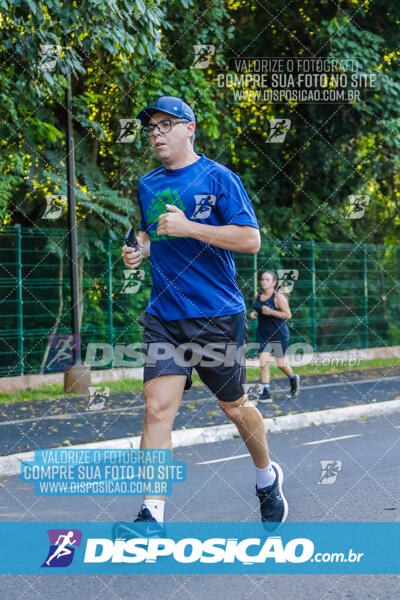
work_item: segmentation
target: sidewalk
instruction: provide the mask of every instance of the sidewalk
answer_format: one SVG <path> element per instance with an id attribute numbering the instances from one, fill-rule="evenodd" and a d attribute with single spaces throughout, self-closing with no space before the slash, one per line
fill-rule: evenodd
<path id="1" fill-rule="evenodd" d="M 1 456 L 43 448 L 60 447 L 141 435 L 144 412 L 144 401 L 142 391 L 112 395 L 103 411 L 87 411 L 87 397 L 63 398 L 49 401 L 45 399 L 39 401 L 0 405 L 0 452 Z M 287 396 L 288 379 L 276 379 L 271 382 L 272 403 L 257 405 L 264 418 L 272 418 L 303 413 L 390 401 L 400 399 L 400 368 L 390 368 L 344 372 L 331 375 L 315 375 L 302 377 L 300 396 L 296 400 Z M 229 423 L 219 406 L 217 400 L 205 386 L 198 386 L 185 393 L 175 421 L 174 430 L 210 427 Z"/>

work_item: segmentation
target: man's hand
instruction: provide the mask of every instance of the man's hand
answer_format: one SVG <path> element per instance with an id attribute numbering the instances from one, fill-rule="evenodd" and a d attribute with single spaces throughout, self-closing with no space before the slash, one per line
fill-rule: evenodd
<path id="1" fill-rule="evenodd" d="M 122 255 L 124 263 L 127 267 L 135 269 L 139 267 L 144 258 L 142 250 L 143 250 L 143 243 L 139 238 L 138 240 L 139 250 L 135 250 L 135 249 L 127 246 L 123 246 L 122 251 Z"/>
<path id="2" fill-rule="evenodd" d="M 185 237 L 190 236 L 191 230 L 191 226 L 190 228 L 191 220 L 187 219 L 183 211 L 174 205 L 167 204 L 165 205 L 169 212 L 168 213 L 164 213 L 159 217 L 158 222 L 157 235 L 168 235 L 176 237 Z"/>

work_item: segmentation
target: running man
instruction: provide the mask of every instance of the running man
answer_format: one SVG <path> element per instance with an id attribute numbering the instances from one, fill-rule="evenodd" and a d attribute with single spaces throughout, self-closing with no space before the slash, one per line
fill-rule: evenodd
<path id="1" fill-rule="evenodd" d="M 66 546 L 70 545 L 74 545 L 76 542 L 76 540 L 72 539 L 74 534 L 73 531 L 69 531 L 68 534 L 64 535 L 61 534 L 58 538 L 56 542 L 58 546 L 52 556 L 47 560 L 45 564 L 49 566 L 51 561 L 55 558 L 60 558 L 67 555 L 71 554 L 71 550 Z"/>
<path id="2" fill-rule="evenodd" d="M 290 382 L 290 392 L 292 396 L 298 395 L 300 378 L 285 361 L 285 354 L 289 344 L 290 335 L 286 321 L 292 317 L 287 297 L 275 290 L 279 279 L 273 271 L 268 270 L 261 273 L 261 289 L 257 295 L 249 319 L 258 319 L 258 325 L 256 335 L 256 341 L 259 345 L 258 355 L 260 360 L 260 379 L 263 386 L 263 391 L 259 399 L 260 402 L 267 402 L 271 399 L 270 388 L 270 372 L 271 352 L 273 351 L 277 365 L 287 376 Z"/>
<path id="3" fill-rule="evenodd" d="M 142 449 L 172 449 L 171 432 L 184 390 L 190 389 L 192 366 L 182 366 L 182 356 L 178 347 L 185 342 L 200 344 L 203 358 L 207 359 L 207 344 L 234 344 L 243 348 L 247 338 L 247 323 L 244 298 L 237 285 L 232 251 L 256 254 L 260 247 L 259 226 L 251 203 L 239 177 L 222 165 L 192 150 L 196 124 L 193 109 L 181 99 L 174 97 L 160 97 L 154 105 L 141 110 L 138 117 L 162 165 L 141 178 L 138 187 L 138 202 L 141 214 L 138 238 L 140 251 L 123 246 L 122 254 L 125 266 L 137 269 L 145 257 L 149 257 L 153 284 L 149 304 L 138 322 L 144 327 L 143 344 L 149 343 L 147 356 L 157 357 L 157 361 L 146 361 L 144 368 L 144 394 L 146 407 L 141 442 Z M 252 457 L 256 473 L 256 493 L 260 500 L 261 518 L 272 530 L 287 518 L 288 507 L 282 492 L 282 472 L 280 466 L 270 461 L 264 425 L 260 412 L 245 396 L 243 386 L 246 377 L 244 352 L 240 361 L 232 361 L 232 366 L 207 366 L 197 363 L 195 367 L 202 381 L 216 396 L 223 411 L 236 426 Z M 164 496 L 145 496 L 135 523 L 145 521 L 153 523 L 155 532 L 163 530 Z M 114 526 L 114 537 L 135 537 L 134 523 L 119 523 Z M 164 361 L 158 354 L 157 347 L 161 342 L 172 347 L 172 356 L 165 352 Z"/>

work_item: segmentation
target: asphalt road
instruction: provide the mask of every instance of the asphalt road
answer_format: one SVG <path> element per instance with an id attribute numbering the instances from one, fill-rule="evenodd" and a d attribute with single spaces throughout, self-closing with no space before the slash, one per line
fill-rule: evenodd
<path id="1" fill-rule="evenodd" d="M 288 521 L 398 521 L 400 517 L 400 413 L 387 416 L 313 427 L 268 436 L 272 459 L 280 463 L 285 474 L 284 491 L 289 503 Z M 346 599 L 394 599 L 399 597 L 400 575 L 252 575 L 220 576 L 214 575 L 120 576 L 2 575 L 0 579 L 1 597 L 7 600 L 52 600 L 56 598 L 96 600 L 104 597 L 116 599 L 144 599 L 155 595 L 169 600 L 250 599 L 256 597 L 271 600 L 282 597 L 299 600 Z M 174 485 L 173 496 L 166 503 L 166 519 L 174 521 L 253 521 L 259 519 L 258 501 L 254 494 L 254 476 L 252 463 L 241 440 L 234 439 L 224 442 L 179 448 L 174 451 L 174 459 L 187 462 L 187 481 Z M 132 519 L 139 508 L 140 498 L 110 497 L 35 497 L 31 484 L 22 484 L 16 476 L 1 478 L 0 499 L 0 520 L 5 521 L 112 521 Z M 321 460 L 342 462 L 334 484 L 321 484 Z"/>
<path id="2" fill-rule="evenodd" d="M 81 443 L 141 435 L 144 412 L 144 401 L 142 391 L 111 395 L 102 411 L 87 410 L 88 398 L 60 398 L 53 400 L 46 399 L 0 406 L 0 456 L 37 449 L 73 445 Z M 343 372 L 332 375 L 315 375 L 302 378 L 300 394 L 296 401 L 288 397 L 288 378 L 272 380 L 271 389 L 273 399 L 271 403 L 257 405 L 264 418 L 273 416 L 391 400 L 400 397 L 400 368 L 389 367 L 382 369 Z M 173 429 L 210 426 L 229 422 L 219 407 L 216 397 L 204 386 L 196 386 L 185 392 Z"/>

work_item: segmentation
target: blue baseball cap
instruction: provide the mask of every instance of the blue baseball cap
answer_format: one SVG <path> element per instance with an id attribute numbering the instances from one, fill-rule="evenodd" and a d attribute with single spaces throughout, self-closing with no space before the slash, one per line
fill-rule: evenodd
<path id="1" fill-rule="evenodd" d="M 160 111 L 167 113 L 180 118 L 187 118 L 190 122 L 195 122 L 195 115 L 191 107 L 180 98 L 171 96 L 163 96 L 158 98 L 154 105 L 145 108 L 138 114 L 136 118 L 141 121 L 142 126 L 147 126 L 152 115 L 157 112 Z"/>

